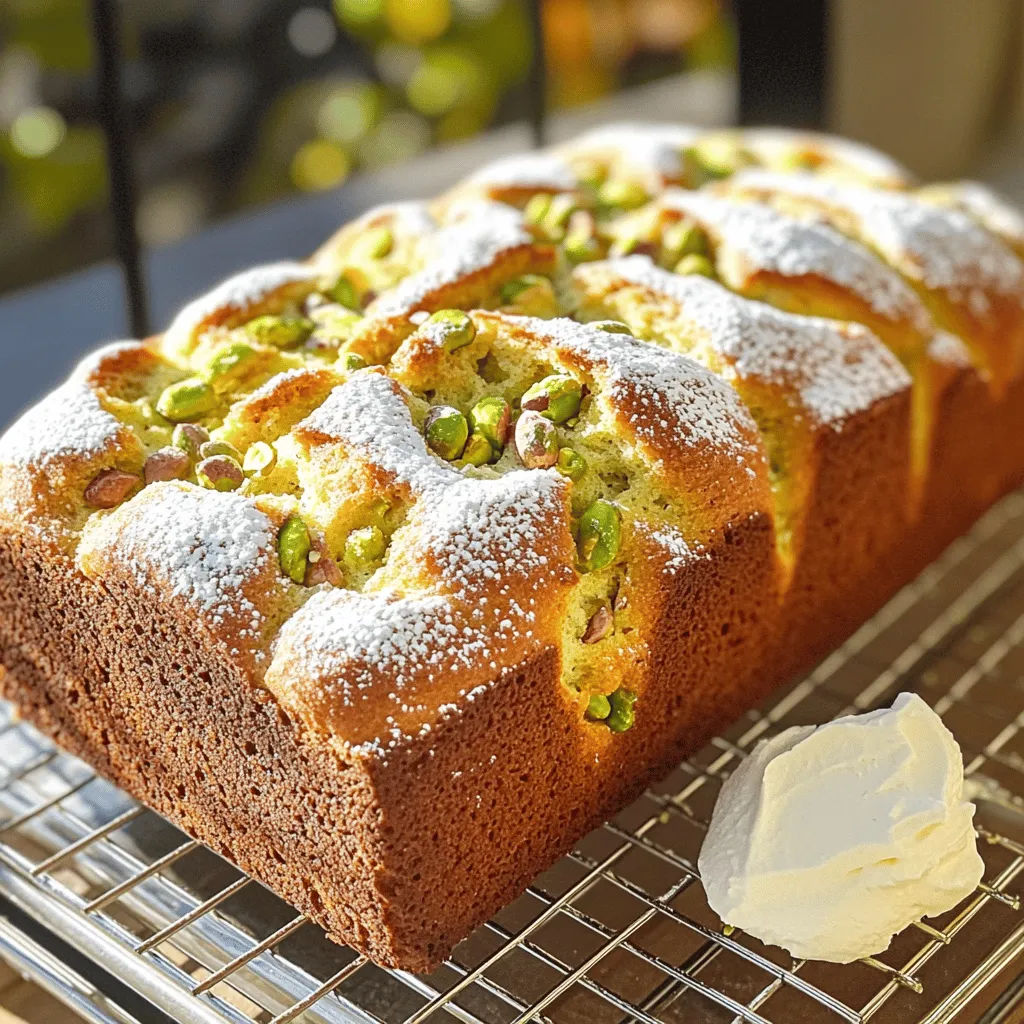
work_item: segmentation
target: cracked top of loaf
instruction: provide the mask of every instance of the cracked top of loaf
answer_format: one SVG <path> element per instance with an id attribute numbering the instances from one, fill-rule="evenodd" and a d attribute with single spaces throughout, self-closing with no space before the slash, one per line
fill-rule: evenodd
<path id="1" fill-rule="evenodd" d="M 436 201 L 381 205 L 340 230 L 306 262 L 282 262 L 240 273 L 187 306 L 160 338 L 110 345 L 81 362 L 66 383 L 22 416 L 0 440 L 0 510 L 7 530 L 26 531 L 95 582 L 147 592 L 204 632 L 221 656 L 350 757 L 380 758 L 459 714 L 483 689 L 513 678 L 530 659 L 555 652 L 567 701 L 578 707 L 580 728 L 597 751 L 643 714 L 643 672 L 654 622 L 673 611 L 667 581 L 700 561 L 732 531 L 756 519 L 768 523 L 783 580 L 800 557 L 802 523 L 821 439 L 933 385 L 928 364 L 941 351 L 975 367 L 996 392 L 1020 372 L 1024 353 L 1024 231 L 1018 214 L 975 183 L 916 190 L 909 174 L 882 155 L 842 140 L 783 131 L 709 132 L 683 126 L 625 125 L 603 128 L 550 151 L 500 160 Z"/>

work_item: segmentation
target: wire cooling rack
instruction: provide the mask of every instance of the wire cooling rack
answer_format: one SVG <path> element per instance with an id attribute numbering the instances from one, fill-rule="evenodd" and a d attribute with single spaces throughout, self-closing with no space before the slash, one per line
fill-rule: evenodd
<path id="1" fill-rule="evenodd" d="M 748 714 L 533 883 L 529 890 L 458 947 L 442 967 L 428 977 L 381 969 L 353 951 L 330 943 L 319 928 L 235 868 L 62 753 L 3 706 L 0 712 L 0 894 L 178 1021 L 208 1024 L 285 1024 L 292 1021 L 433 1024 L 606 1024 L 794 1024 L 978 1020 L 981 990 L 1005 988 L 1024 951 L 1024 923 L 1017 911 L 1024 870 L 1024 492 L 1008 497 L 815 671 Z M 795 960 L 739 932 L 728 932 L 708 909 L 694 864 L 721 781 L 758 739 L 781 729 L 887 704 L 901 690 L 916 690 L 939 712 L 960 741 L 977 805 L 986 879 L 974 895 L 945 916 L 907 928 L 883 955 L 843 967 Z M 40 966 L 41 953 L 6 927 L 0 929 L 0 956 Z M 91 1020 L 125 1020 L 97 1009 Z"/>

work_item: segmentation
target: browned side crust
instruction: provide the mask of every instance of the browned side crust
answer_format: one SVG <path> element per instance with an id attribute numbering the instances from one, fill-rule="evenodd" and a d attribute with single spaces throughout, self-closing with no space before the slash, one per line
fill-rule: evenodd
<path id="1" fill-rule="evenodd" d="M 344 763 L 325 742 L 288 717 L 268 694 L 223 660 L 194 623 L 127 585 L 108 591 L 85 579 L 65 557 L 30 535 L 7 528 L 0 535 L 0 657 L 6 669 L 0 688 L 36 726 L 120 786 L 237 864 L 322 925 L 336 940 L 352 944 L 382 963 L 423 971 L 435 965 L 467 932 L 504 905 L 579 838 L 780 680 L 762 672 L 775 623 L 773 536 L 769 520 L 757 515 L 672 574 L 653 559 L 639 566 L 637 584 L 659 594 L 664 611 L 655 629 L 644 696 L 646 721 L 660 725 L 616 735 L 578 728 L 578 709 L 565 695 L 553 651 L 510 671 L 458 717 L 384 762 Z"/>

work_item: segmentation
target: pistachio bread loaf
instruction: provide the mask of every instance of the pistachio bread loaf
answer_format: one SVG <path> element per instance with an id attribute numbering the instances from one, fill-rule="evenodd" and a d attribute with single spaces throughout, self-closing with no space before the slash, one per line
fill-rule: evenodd
<path id="1" fill-rule="evenodd" d="M 1020 217 L 978 184 L 919 188 L 895 162 L 843 140 L 773 131 L 709 132 L 678 126 L 619 126 L 485 168 L 435 202 L 381 206 L 341 229 L 306 263 L 278 263 L 236 276 L 185 308 L 161 337 L 101 349 L 0 438 L 0 650 L 3 692 L 43 731 L 379 963 L 425 971 L 590 829 L 731 719 L 840 641 L 1024 474 L 1024 230 Z"/>

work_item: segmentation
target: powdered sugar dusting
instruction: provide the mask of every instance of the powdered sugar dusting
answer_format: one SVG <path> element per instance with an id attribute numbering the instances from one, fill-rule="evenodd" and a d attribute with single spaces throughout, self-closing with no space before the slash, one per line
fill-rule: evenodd
<path id="1" fill-rule="evenodd" d="M 977 315 L 984 315 L 989 304 L 985 291 L 1020 297 L 1024 291 L 1024 265 L 1004 243 L 959 210 L 936 206 L 904 193 L 894 193 L 852 184 L 842 184 L 809 174 L 782 174 L 760 171 L 744 171 L 732 180 L 737 188 L 806 198 L 844 212 L 855 219 L 861 239 L 878 251 L 901 272 L 931 288 L 946 291 L 954 301 L 966 300 Z"/>
<path id="2" fill-rule="evenodd" d="M 948 332 L 939 330 L 935 333 L 928 345 L 928 354 L 933 360 L 958 369 L 970 369 L 973 365 L 970 351 L 960 338 Z"/>
<path id="3" fill-rule="evenodd" d="M 625 164 L 647 172 L 654 172 L 665 178 L 678 178 L 685 172 L 683 152 L 697 140 L 701 130 L 691 126 L 671 124 L 652 124 L 620 123 L 603 126 L 582 135 L 568 143 L 566 148 L 569 153 L 610 150 Z"/>
<path id="4" fill-rule="evenodd" d="M 919 297 L 900 276 L 865 247 L 824 224 L 792 218 L 763 204 L 724 198 L 706 193 L 671 189 L 660 200 L 665 207 L 688 214 L 710 229 L 728 251 L 719 253 L 719 263 L 727 275 L 733 264 L 732 255 L 742 256 L 741 276 L 752 271 L 768 271 L 791 277 L 814 274 L 852 291 L 879 314 L 893 320 L 907 319 L 923 332 L 931 329 L 931 319 Z"/>
<path id="5" fill-rule="evenodd" d="M 572 191 L 576 186 L 576 179 L 567 162 L 554 152 L 538 152 L 511 156 L 497 160 L 478 170 L 467 179 L 467 184 L 499 188 L 530 188 L 557 191 Z"/>
<path id="6" fill-rule="evenodd" d="M 0 438 L 0 462 L 15 466 L 43 468 L 54 460 L 69 457 L 88 457 L 114 447 L 128 432 L 115 417 L 105 410 L 89 384 L 77 372 L 74 376 L 27 411 Z"/>
<path id="7" fill-rule="evenodd" d="M 215 625 L 241 620 L 238 636 L 251 641 L 259 639 L 263 615 L 242 592 L 243 585 L 254 579 L 270 558 L 275 545 L 275 532 L 269 519 L 257 509 L 252 500 L 235 493 L 210 491 L 184 482 L 153 483 L 135 499 L 93 525 L 85 534 L 78 558 L 87 575 L 91 551 L 112 550 L 118 562 L 127 565 L 140 589 L 167 583 L 173 596 L 183 598 Z"/>
<path id="8" fill-rule="evenodd" d="M 669 443 L 684 446 L 707 443 L 732 453 L 754 454 L 758 450 L 752 439 L 757 433 L 756 425 L 736 392 L 728 383 L 688 357 L 638 340 L 628 335 L 611 333 L 566 319 L 544 320 L 509 316 L 536 336 L 547 338 L 559 348 L 580 352 L 606 367 L 608 391 L 612 399 L 641 395 L 645 416 L 633 416 L 633 425 L 639 435 L 658 445 Z"/>
<path id="9" fill-rule="evenodd" d="M 1015 245 L 1024 245 L 1024 214 L 988 187 L 978 182 L 964 181 L 936 187 L 936 191 L 941 192 L 948 201 L 960 207 L 990 230 L 1008 240 Z M 920 196 L 927 201 L 932 201 L 930 189 Z"/>
<path id="10" fill-rule="evenodd" d="M 367 310 L 368 316 L 384 318 L 409 315 L 431 294 L 493 264 L 503 253 L 531 242 L 533 238 L 526 229 L 521 214 L 513 208 L 500 203 L 478 201 L 458 205 L 457 220 L 424 239 L 425 266 L 373 302 Z"/>
<path id="11" fill-rule="evenodd" d="M 229 278 L 214 289 L 185 306 L 172 322 L 165 335 L 167 342 L 174 348 L 187 346 L 196 330 L 210 317 L 223 310 L 243 311 L 249 306 L 264 300 L 277 289 L 289 284 L 315 280 L 316 272 L 312 266 L 290 261 L 283 261 L 249 269 Z"/>
<path id="12" fill-rule="evenodd" d="M 357 373 L 331 391 L 327 399 L 308 417 L 299 424 L 298 430 L 321 434 L 344 445 L 361 459 L 380 467 L 400 481 L 409 485 L 414 493 L 423 493 L 436 487 L 443 487 L 461 478 L 458 471 L 429 452 L 421 434 L 415 427 L 399 386 L 394 380 L 380 373 Z"/>
<path id="13" fill-rule="evenodd" d="M 576 272 L 583 275 L 607 273 L 670 298 L 681 305 L 680 327 L 701 330 L 739 378 L 755 378 L 786 389 L 795 388 L 805 408 L 821 422 L 837 428 L 850 416 L 910 387 L 910 378 L 894 356 L 867 329 L 818 318 L 791 315 L 735 295 L 713 281 L 697 276 L 678 276 L 655 266 L 646 256 L 633 256 L 585 266 Z"/>

